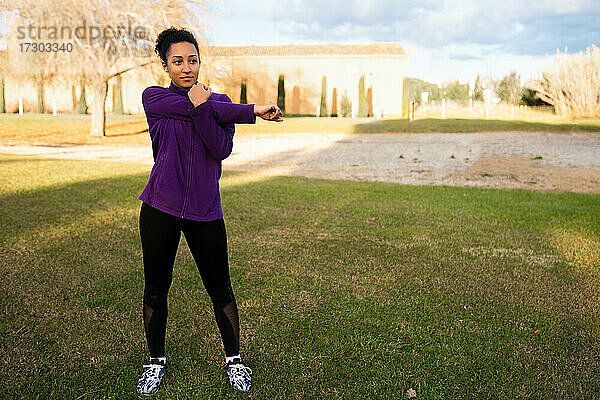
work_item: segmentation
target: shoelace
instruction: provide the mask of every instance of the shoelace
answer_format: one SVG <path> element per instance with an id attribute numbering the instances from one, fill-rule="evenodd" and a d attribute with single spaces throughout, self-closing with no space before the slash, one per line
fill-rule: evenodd
<path id="1" fill-rule="evenodd" d="M 148 368 L 145 372 L 146 377 L 149 379 L 156 380 L 159 378 L 159 374 L 161 370 L 165 366 L 158 364 L 149 364 L 142 367 L 147 368 Z"/>
<path id="2" fill-rule="evenodd" d="M 247 375 L 251 375 L 253 373 L 252 372 L 251 368 L 244 365 L 240 363 L 241 364 L 235 364 L 230 366 L 229 369 L 231 377 L 236 380 L 241 379 L 246 379 Z"/>

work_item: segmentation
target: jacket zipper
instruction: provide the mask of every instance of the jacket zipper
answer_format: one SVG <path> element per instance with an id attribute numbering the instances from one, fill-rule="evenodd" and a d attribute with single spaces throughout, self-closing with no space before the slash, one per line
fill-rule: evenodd
<path id="1" fill-rule="evenodd" d="M 184 218 L 185 213 L 188 203 L 188 196 L 191 179 L 192 154 L 193 148 L 193 135 L 191 135 L 190 148 L 189 161 L 188 165 L 189 165 L 188 169 L 187 180 L 187 185 L 186 190 L 184 196 L 184 203 L 181 218 Z"/>

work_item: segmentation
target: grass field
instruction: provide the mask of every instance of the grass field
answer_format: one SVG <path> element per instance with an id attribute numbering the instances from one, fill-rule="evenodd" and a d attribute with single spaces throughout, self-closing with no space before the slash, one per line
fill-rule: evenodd
<path id="1" fill-rule="evenodd" d="M 571 121 L 564 121 L 554 120 L 538 121 L 498 119 L 456 118 L 424 118 L 411 121 L 399 119 L 393 120 L 383 120 L 357 124 L 353 129 L 353 133 L 394 133 L 398 132 L 421 133 L 466 133 L 489 132 L 502 132 L 506 131 L 517 132 L 551 132 L 555 133 L 568 132 L 600 132 L 600 119 L 595 119 Z"/>
<path id="2" fill-rule="evenodd" d="M 222 367 L 224 355 L 209 300 L 183 236 L 176 262 L 170 295 L 167 340 L 168 369 L 157 399 L 223 398 L 278 399 L 403 399 L 412 388 L 420 399 L 593 399 L 600 393 L 600 196 L 434 186 L 430 187 L 265 176 L 225 172 L 221 184 L 233 285 L 240 311 L 242 354 L 253 371 L 253 388 L 248 394 L 232 393 Z M 149 166 L 135 164 L 55 160 L 0 154 L 0 264 L 2 272 L 0 304 L 1 398 L 17 399 L 135 399 L 135 386 L 147 357 L 142 321 L 143 268 L 138 228 L 139 194 L 148 180 Z"/>
<path id="3" fill-rule="evenodd" d="M 500 118 L 492 119 L 484 119 L 465 113 L 459 114 L 455 117 L 443 119 L 438 114 L 429 114 L 413 121 L 400 119 L 348 118 L 324 118 L 302 117 L 285 118 L 282 123 L 267 122 L 258 118 L 256 124 L 236 124 L 236 135 L 252 133 L 370 133 L 466 133 L 489 132 L 553 132 L 557 133 L 572 132 L 593 132 L 600 133 L 600 119 L 583 119 L 571 121 L 563 120 L 549 113 L 531 112 L 520 115 L 519 119 Z M 28 114 L 21 116 L 17 114 L 0 114 L 0 145 L 38 143 L 46 144 L 63 143 L 74 143 L 85 144 L 96 143 L 138 145 L 146 145 L 150 143 L 145 115 L 107 115 L 106 136 L 101 138 L 89 137 L 90 115 L 62 114 L 56 117 L 50 115 Z"/>

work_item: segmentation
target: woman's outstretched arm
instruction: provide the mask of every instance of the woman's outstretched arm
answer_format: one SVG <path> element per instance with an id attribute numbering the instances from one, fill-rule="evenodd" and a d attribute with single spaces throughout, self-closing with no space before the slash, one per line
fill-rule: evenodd
<path id="1" fill-rule="evenodd" d="M 256 107 L 252 104 L 232 104 L 230 98 L 225 94 L 225 102 L 207 100 L 212 94 L 211 89 L 203 86 L 191 88 L 188 95 L 194 106 L 190 110 L 193 120 L 195 132 L 200 138 L 211 156 L 220 161 L 226 158 L 231 154 L 235 129 L 234 121 L 245 123 L 254 123 L 257 114 L 266 119 L 281 120 L 281 111 L 276 105 L 260 106 Z M 218 124 L 217 119 L 226 122 L 225 124 Z"/>
<path id="2" fill-rule="evenodd" d="M 223 95 L 223 101 L 213 100 L 206 100 L 211 103 L 213 113 L 216 120 L 220 125 L 233 124 L 254 124 L 256 121 L 256 116 L 254 112 L 255 104 L 242 104 L 232 103 L 230 98 L 226 95 Z"/>
<path id="3" fill-rule="evenodd" d="M 269 121 L 282 122 L 284 118 L 280 118 L 282 113 L 279 107 L 274 102 L 266 105 L 242 104 L 232 103 L 230 99 L 227 95 L 224 95 L 226 101 L 208 100 L 212 104 L 217 122 L 222 125 L 235 123 L 236 124 L 252 124 L 256 122 L 256 116 L 259 116 L 264 119 Z"/>
<path id="4" fill-rule="evenodd" d="M 142 94 L 142 102 L 146 115 L 158 118 L 165 117 L 179 120 L 192 121 L 191 111 L 194 107 L 189 97 L 180 95 L 160 86 L 152 86 L 145 89 Z M 212 99 L 206 100 L 212 103 L 213 107 L 211 109 L 218 124 L 222 125 L 235 124 L 237 123 L 252 124 L 256 122 L 256 117 L 254 113 L 254 104 L 242 104 L 232 103 L 230 98 L 226 95 L 222 95 L 220 100 L 216 100 L 217 95 L 215 94 Z"/>
<path id="5" fill-rule="evenodd" d="M 195 107 L 205 102 L 210 102 L 216 119 L 221 125 L 235 123 L 254 123 L 257 115 L 266 120 L 278 122 L 283 122 L 281 109 L 274 103 L 262 106 L 251 104 L 243 104 L 231 103 L 231 99 L 226 95 L 221 95 L 224 101 L 219 101 L 215 99 L 210 99 L 212 94 L 212 89 L 203 84 L 194 84 L 187 93 L 189 99 Z"/>

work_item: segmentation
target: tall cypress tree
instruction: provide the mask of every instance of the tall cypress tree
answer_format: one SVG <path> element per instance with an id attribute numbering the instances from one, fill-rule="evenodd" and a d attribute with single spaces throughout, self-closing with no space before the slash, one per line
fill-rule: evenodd
<path id="1" fill-rule="evenodd" d="M 359 104 L 357 117 L 366 117 L 367 115 L 367 105 L 365 89 L 365 79 L 364 75 L 362 75 L 359 80 Z"/>
<path id="2" fill-rule="evenodd" d="M 246 79 L 242 79 L 241 85 L 240 102 L 242 104 L 247 104 L 247 92 Z"/>
<path id="3" fill-rule="evenodd" d="M 44 89 L 43 78 L 40 74 L 37 78 L 37 113 L 43 114 L 45 110 L 44 103 Z"/>
<path id="4" fill-rule="evenodd" d="M 327 89 L 326 78 L 327 77 L 323 76 L 322 81 L 322 89 L 320 107 L 320 111 L 319 116 L 322 117 L 327 117 L 328 115 L 327 110 L 326 97 Z"/>
<path id="5" fill-rule="evenodd" d="M 285 96 L 284 81 L 284 77 L 283 75 L 279 75 L 278 84 L 278 89 L 277 104 L 281 110 L 282 111 L 282 115 L 285 115 Z"/>
<path id="6" fill-rule="evenodd" d="M 122 79 L 120 74 L 117 75 L 115 84 L 113 86 L 113 113 L 117 115 L 123 115 L 124 111 L 123 110 L 122 85 Z"/>
<path id="7" fill-rule="evenodd" d="M 479 74 L 478 74 L 475 81 L 474 85 L 473 94 L 473 101 L 484 101 L 484 91 L 482 82 L 481 82 Z"/>
<path id="8" fill-rule="evenodd" d="M 373 116 L 373 112 L 372 93 L 372 87 L 369 87 L 367 91 L 367 97 L 366 95 L 367 103 L 367 117 L 371 117 Z"/>
<path id="9" fill-rule="evenodd" d="M 402 119 L 408 119 L 409 117 L 409 83 L 411 78 L 406 77 L 403 79 L 402 90 L 402 97 L 401 101 L 402 107 Z"/>
<path id="10" fill-rule="evenodd" d="M 73 82 L 71 85 L 72 107 L 72 112 L 75 112 L 77 109 L 77 98 L 75 85 Z"/>
<path id="11" fill-rule="evenodd" d="M 333 89 L 332 98 L 332 112 L 331 116 L 333 117 L 337 117 L 338 116 L 337 111 L 337 88 L 335 88 Z"/>
<path id="12" fill-rule="evenodd" d="M 352 115 L 352 104 L 347 95 L 345 90 L 341 97 L 341 105 L 340 103 L 341 109 L 341 113 L 342 117 L 351 117 Z"/>
<path id="13" fill-rule="evenodd" d="M 77 107 L 77 112 L 80 114 L 87 114 L 87 109 L 88 109 L 86 100 L 85 83 L 85 79 L 83 76 L 81 79 L 81 88 L 79 101 Z"/>
<path id="14" fill-rule="evenodd" d="M 4 80 L 4 76 L 0 76 L 0 113 L 4 113 L 6 112 L 5 103 L 5 95 Z"/>
<path id="15" fill-rule="evenodd" d="M 301 109 L 300 104 L 301 104 L 300 95 L 300 89 L 298 86 L 294 86 L 292 92 L 292 99 L 291 110 L 290 108 L 291 113 L 299 114 Z"/>

